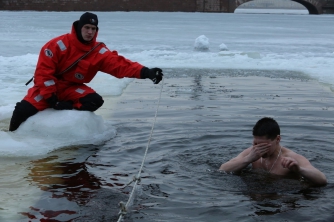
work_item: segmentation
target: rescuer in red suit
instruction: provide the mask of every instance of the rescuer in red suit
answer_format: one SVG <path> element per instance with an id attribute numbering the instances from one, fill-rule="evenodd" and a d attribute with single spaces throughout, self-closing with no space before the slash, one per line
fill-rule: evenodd
<path id="1" fill-rule="evenodd" d="M 29 117 L 47 108 L 53 108 L 57 110 L 72 110 L 95 111 L 103 105 L 104 101 L 102 97 L 91 88 L 84 84 L 90 82 L 99 71 L 107 73 L 118 78 L 128 77 L 129 78 L 142 78 L 140 79 L 150 78 L 156 85 L 162 80 L 163 74 L 161 68 L 154 68 L 150 69 L 136 62 L 133 62 L 121 56 L 115 51 L 111 51 L 102 43 L 96 41 L 98 30 L 98 20 L 97 15 L 87 12 L 81 16 L 80 20 L 73 22 L 71 33 L 62 35 L 51 40 L 42 47 L 34 75 L 34 86 L 29 89 L 27 94 L 22 101 L 16 104 L 10 123 L 9 131 L 14 131 Z M 80 59 L 83 55 L 85 57 Z"/>

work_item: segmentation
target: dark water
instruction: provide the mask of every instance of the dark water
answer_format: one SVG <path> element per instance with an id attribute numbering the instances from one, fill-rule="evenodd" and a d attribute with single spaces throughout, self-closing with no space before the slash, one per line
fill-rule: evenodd
<path id="1" fill-rule="evenodd" d="M 166 70 L 158 115 L 148 153 L 143 170 L 140 186 L 136 190 L 130 209 L 124 221 L 201 221 L 205 222 L 226 221 L 334 221 L 333 182 L 333 173 L 334 93 L 299 73 L 278 71 L 204 70 L 179 70 Z M 33 206 L 27 206 L 26 212 L 20 212 L 25 221 L 117 221 L 120 201 L 127 202 L 132 186 L 125 186 L 138 172 L 149 137 L 156 110 L 161 85 L 154 85 L 147 81 L 135 80 L 125 91 L 114 106 L 104 106 L 108 114 L 103 118 L 114 121 L 117 132 L 117 136 L 102 146 L 81 146 L 64 148 L 51 153 L 46 157 L 30 162 L 28 179 L 32 186 L 38 186 L 44 193 Z M 247 169 L 240 175 L 225 174 L 217 171 L 220 165 L 251 145 L 252 141 L 251 130 L 256 121 L 265 116 L 274 117 L 281 126 L 282 144 L 308 158 L 313 165 L 325 173 L 329 182 L 326 187 L 312 187 L 306 182 L 285 178 L 279 178 Z"/>

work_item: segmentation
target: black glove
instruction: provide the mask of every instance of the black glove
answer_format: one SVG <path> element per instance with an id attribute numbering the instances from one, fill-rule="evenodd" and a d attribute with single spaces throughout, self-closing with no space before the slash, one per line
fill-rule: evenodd
<path id="1" fill-rule="evenodd" d="M 142 67 L 140 75 L 142 79 L 144 79 L 148 78 L 152 80 L 154 84 L 157 84 L 162 80 L 163 76 L 162 69 L 158 68 L 152 68 L 150 69 L 146 67 Z"/>
<path id="2" fill-rule="evenodd" d="M 73 102 L 71 101 L 59 101 L 61 102 L 57 102 L 53 108 L 57 110 L 72 110 L 73 108 Z"/>
<path id="3" fill-rule="evenodd" d="M 54 94 L 52 94 L 51 97 L 47 98 L 46 100 L 50 107 L 52 107 L 52 108 L 57 104 L 58 100 L 57 96 Z"/>

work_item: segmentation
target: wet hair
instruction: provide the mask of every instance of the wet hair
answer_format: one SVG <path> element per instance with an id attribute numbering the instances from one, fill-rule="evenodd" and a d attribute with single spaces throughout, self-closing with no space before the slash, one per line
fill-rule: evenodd
<path id="1" fill-rule="evenodd" d="M 279 136 L 280 134 L 280 128 L 277 122 L 272 118 L 268 117 L 265 117 L 259 120 L 258 121 L 253 128 L 253 136 L 264 136 L 268 139 L 270 139 L 272 140 L 276 138 L 278 134 Z"/>

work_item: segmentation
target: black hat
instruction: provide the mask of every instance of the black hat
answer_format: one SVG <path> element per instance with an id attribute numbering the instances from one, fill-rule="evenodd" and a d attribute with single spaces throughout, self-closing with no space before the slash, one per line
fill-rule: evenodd
<path id="1" fill-rule="evenodd" d="M 89 12 L 87 12 L 82 15 L 81 15 L 78 25 L 79 29 L 81 30 L 81 28 L 86 24 L 88 24 L 95 25 L 97 28 L 98 24 L 98 20 L 97 15 Z"/>
<path id="2" fill-rule="evenodd" d="M 94 25 L 97 27 L 97 31 L 98 29 L 97 24 L 98 26 L 98 20 L 97 15 L 96 15 L 92 13 L 87 12 L 83 14 L 82 14 L 79 20 L 74 23 L 77 23 L 76 27 L 76 31 L 77 37 L 79 40 L 81 42 L 85 44 L 90 43 L 86 41 L 85 41 L 82 36 L 81 34 L 81 30 L 84 25 L 89 24 Z"/>

